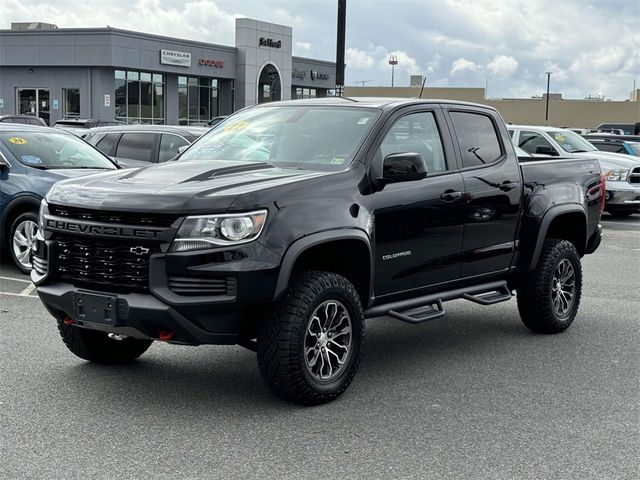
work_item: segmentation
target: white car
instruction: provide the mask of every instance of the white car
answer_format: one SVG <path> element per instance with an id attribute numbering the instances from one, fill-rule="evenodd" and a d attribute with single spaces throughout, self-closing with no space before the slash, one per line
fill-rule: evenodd
<path id="1" fill-rule="evenodd" d="M 508 129 L 515 146 L 534 156 L 546 157 L 583 158 L 594 158 L 598 160 L 607 181 L 606 211 L 615 216 L 625 216 L 640 212 L 640 160 L 628 155 L 601 151 L 586 140 L 571 130 L 547 126 L 529 126 L 509 125 Z"/>

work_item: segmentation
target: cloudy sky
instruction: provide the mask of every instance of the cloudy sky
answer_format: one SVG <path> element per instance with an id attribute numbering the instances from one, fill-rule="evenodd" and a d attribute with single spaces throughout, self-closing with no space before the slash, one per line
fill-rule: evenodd
<path id="1" fill-rule="evenodd" d="M 640 89 L 640 0 L 347 0 L 346 84 L 390 85 L 391 73 L 387 61 L 390 54 L 398 55 L 395 85 L 408 85 L 410 74 L 426 74 L 428 86 L 452 86 L 483 87 L 488 80 L 489 97 L 528 97 L 542 94 L 546 86 L 545 71 L 552 71 L 552 92 L 562 92 L 566 99 L 600 95 L 613 99 L 627 99 L 635 80 Z M 295 55 L 334 60 L 337 0 L 252 1 L 248 0 L 100 0 L 4 0 L 0 14 L 0 28 L 8 28 L 11 21 L 42 21 L 55 23 L 62 27 L 109 26 L 229 45 L 234 45 L 234 17 L 243 16 L 293 26 Z"/>

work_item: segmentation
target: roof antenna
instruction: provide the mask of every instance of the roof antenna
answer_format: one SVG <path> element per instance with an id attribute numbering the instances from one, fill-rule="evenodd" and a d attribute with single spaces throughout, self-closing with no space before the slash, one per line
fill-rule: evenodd
<path id="1" fill-rule="evenodd" d="M 421 88 L 419 97 L 421 100 L 423 91 L 426 81 L 426 77 L 427 76 L 423 77 L 422 87 Z"/>

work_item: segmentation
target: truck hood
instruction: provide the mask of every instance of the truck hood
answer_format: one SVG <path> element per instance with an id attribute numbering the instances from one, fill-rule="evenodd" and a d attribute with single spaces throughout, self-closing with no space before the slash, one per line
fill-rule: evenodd
<path id="1" fill-rule="evenodd" d="M 237 197 L 244 194 L 328 175 L 332 173 L 276 167 L 260 162 L 216 161 L 174 161 L 139 169 L 127 169 L 59 182 L 50 191 L 46 198 L 50 203 L 108 210 L 177 213 L 201 213 L 227 210 Z"/>
<path id="2" fill-rule="evenodd" d="M 105 172 L 105 169 L 58 169 L 40 170 L 28 168 L 26 171 L 28 176 L 34 176 L 42 179 L 45 178 L 55 182 L 62 180 L 99 173 Z M 117 170 L 106 170 L 109 172 L 114 172 Z"/>
<path id="3" fill-rule="evenodd" d="M 607 168 L 623 168 L 630 169 L 637 166 L 640 166 L 640 161 L 632 156 L 628 155 L 611 152 L 597 151 L 574 153 L 573 155 L 575 156 L 583 158 L 597 159 L 604 171 Z"/>

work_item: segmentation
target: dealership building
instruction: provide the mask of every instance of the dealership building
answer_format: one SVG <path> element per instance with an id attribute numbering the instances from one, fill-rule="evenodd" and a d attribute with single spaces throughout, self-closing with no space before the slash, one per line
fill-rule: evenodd
<path id="1" fill-rule="evenodd" d="M 235 46 L 225 46 L 110 28 L 58 28 L 54 25 L 41 23 L 13 23 L 10 30 L 0 30 L 0 115 L 17 114 L 38 115 L 50 124 L 62 118 L 86 118 L 117 119 L 130 123 L 153 124 L 201 124 L 219 115 L 227 115 L 238 109 L 258 103 L 281 100 L 322 97 L 335 87 L 335 63 L 326 61 L 292 56 L 292 27 L 238 17 L 235 26 Z"/>

